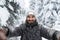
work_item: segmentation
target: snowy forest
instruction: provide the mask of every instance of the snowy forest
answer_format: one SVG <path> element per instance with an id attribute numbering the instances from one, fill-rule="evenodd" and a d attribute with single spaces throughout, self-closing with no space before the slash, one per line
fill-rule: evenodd
<path id="1" fill-rule="evenodd" d="M 0 0 L 0 27 L 5 26 L 9 27 L 12 31 L 13 31 L 15 27 L 17 27 L 21 24 L 25 22 L 25 17 L 26 19 L 27 12 L 31 11 L 31 10 L 35 12 L 35 16 L 37 17 L 38 23 L 44 25 L 44 27 L 48 27 L 52 29 L 54 29 L 60 31 L 60 0 Z M 19 37 L 11 37 L 13 38 L 8 38 L 8 40 L 18 40 L 21 38 Z M 46 39 L 42 38 L 44 39 L 42 40 L 48 40 Z"/>

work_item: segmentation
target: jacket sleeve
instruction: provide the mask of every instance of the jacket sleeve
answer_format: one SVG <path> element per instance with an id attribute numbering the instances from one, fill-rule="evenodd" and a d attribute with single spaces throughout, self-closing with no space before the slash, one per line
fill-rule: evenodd
<path id="1" fill-rule="evenodd" d="M 55 31 L 53 35 L 53 40 L 60 40 L 60 31 Z"/>
<path id="2" fill-rule="evenodd" d="M 22 34 L 22 25 L 19 26 L 21 27 L 16 27 L 13 32 L 9 30 L 8 29 L 7 35 L 8 33 L 8 37 L 15 37 L 23 35 Z"/>
<path id="3" fill-rule="evenodd" d="M 40 30 L 41 36 L 47 39 L 52 39 L 53 38 L 53 34 L 54 34 L 56 30 L 50 29 L 51 28 L 46 28 L 41 25 L 40 26 Z"/>

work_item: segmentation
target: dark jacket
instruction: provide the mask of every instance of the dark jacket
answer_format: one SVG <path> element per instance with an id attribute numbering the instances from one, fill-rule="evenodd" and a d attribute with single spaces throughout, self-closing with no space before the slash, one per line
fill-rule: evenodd
<path id="1" fill-rule="evenodd" d="M 42 40 L 42 37 L 49 39 L 54 39 L 54 40 L 56 39 L 52 36 L 56 35 L 53 33 L 57 32 L 54 30 L 48 29 L 50 28 L 45 28 L 41 25 L 36 26 L 32 27 L 26 27 L 26 25 L 24 24 L 22 24 L 18 27 L 12 32 L 9 31 L 9 35 L 7 36 L 12 37 L 17 36 L 21 36 L 21 40 Z"/>

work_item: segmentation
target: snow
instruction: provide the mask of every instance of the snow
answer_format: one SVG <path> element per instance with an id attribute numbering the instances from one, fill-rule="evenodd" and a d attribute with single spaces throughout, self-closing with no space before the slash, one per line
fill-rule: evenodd
<path id="1" fill-rule="evenodd" d="M 6 8 L 6 7 L 1 8 L 0 6 L 0 15 L 1 21 L 1 25 L 6 25 L 6 23 L 7 25 L 6 20 L 8 20 L 10 14 L 9 13 L 7 9 Z"/>
<path id="2" fill-rule="evenodd" d="M 5 0 L 0 0 L 0 5 L 4 5 L 5 4 Z"/>
<path id="3" fill-rule="evenodd" d="M 42 0 L 44 1 L 38 0 L 14 0 L 14 3 L 15 2 L 20 5 L 18 6 L 22 8 L 21 9 L 17 9 L 18 11 L 16 14 L 17 17 L 18 15 L 18 19 L 16 19 L 16 23 L 14 18 L 15 17 L 13 17 L 15 24 L 13 25 L 17 26 L 15 25 L 19 26 L 17 25 L 20 24 L 24 22 L 26 16 L 28 11 L 32 10 L 37 14 L 35 14 L 38 18 L 39 16 L 39 19 L 37 18 L 41 24 L 42 22 L 43 26 L 45 22 L 45 26 L 49 27 L 49 26 L 53 29 L 60 31 L 60 0 Z M 8 10 L 4 5 L 6 4 L 6 1 L 4 0 L 0 0 L 0 23 L 1 25 L 0 26 L 7 25 L 7 22 L 5 22 L 9 19 L 10 15 L 9 11 Z M 14 7 L 12 5 L 8 3 L 8 7 L 12 10 L 14 11 Z M 13 0 L 9 0 L 9 2 L 12 2 Z M 44 38 L 43 38 L 43 40 L 48 40 Z M 55 23 L 50 23 L 53 21 Z M 23 13 L 25 10 L 25 14 Z M 1 7 L 2 4 L 3 7 Z M 52 17 L 53 20 L 51 20 Z M 19 38 L 18 36 L 17 40 Z M 53 25 L 52 27 L 50 26 Z M 32 2 L 31 3 L 31 1 L 32 1 Z M 35 3 L 32 3 L 33 2 Z M 30 9 L 30 7 L 31 7 L 31 8 Z M 14 12 L 14 14 L 15 14 L 15 13 Z M 47 24 L 47 22 L 48 22 L 48 23 Z M 13 38 L 13 40 L 14 40 L 14 39 Z M 18 22 L 18 23 L 17 23 L 17 22 Z"/>

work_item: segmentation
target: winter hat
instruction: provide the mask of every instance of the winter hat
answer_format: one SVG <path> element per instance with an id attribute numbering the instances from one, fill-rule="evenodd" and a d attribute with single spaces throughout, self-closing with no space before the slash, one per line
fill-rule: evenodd
<path id="1" fill-rule="evenodd" d="M 27 16 L 30 15 L 31 15 L 35 16 L 35 12 L 33 11 L 29 11 L 28 13 L 27 11 Z"/>

